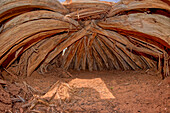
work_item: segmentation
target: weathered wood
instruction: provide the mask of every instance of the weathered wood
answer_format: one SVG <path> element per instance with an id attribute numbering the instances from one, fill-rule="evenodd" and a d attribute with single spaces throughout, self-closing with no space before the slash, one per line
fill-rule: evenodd
<path id="1" fill-rule="evenodd" d="M 61 5 L 57 0 L 1 0 L 0 3 L 0 67 L 6 68 L 10 67 L 12 69 L 15 64 L 16 73 L 19 75 L 31 75 L 35 69 L 39 68 L 41 73 L 49 71 L 49 66 L 56 64 L 56 67 L 61 67 L 65 69 L 72 69 L 81 70 L 89 69 L 89 71 L 96 70 L 110 69 L 125 70 L 133 70 L 154 68 L 158 65 L 159 70 L 164 73 L 164 77 L 169 75 L 170 35 L 170 24 L 169 11 L 170 13 L 169 1 L 165 0 L 122 0 L 117 3 L 94 0 L 76 0 L 74 1 L 68 0 Z M 65 54 L 61 53 L 65 50 Z"/>
<path id="2" fill-rule="evenodd" d="M 43 32 L 39 33 L 28 38 L 18 44 L 9 50 L 7 54 L 4 55 L 2 59 L 0 59 L 0 64 L 4 65 L 3 66 L 8 68 L 11 64 L 15 60 L 25 51 L 36 43 L 40 41 L 41 40 L 42 40 L 47 37 L 49 37 L 57 33 L 57 32 L 61 32 L 64 30 L 51 30 L 53 31 Z"/>
<path id="3" fill-rule="evenodd" d="M 93 62 L 92 48 L 93 40 L 95 39 L 96 35 L 96 33 L 93 33 L 89 38 L 88 36 L 87 49 L 87 60 L 89 72 L 90 71 L 94 70 L 93 69 L 93 64 L 94 60 Z"/>
<path id="4" fill-rule="evenodd" d="M 123 32 L 126 34 L 130 34 L 134 36 L 140 36 L 142 40 L 143 39 L 147 38 L 151 40 L 152 40 L 152 44 L 153 44 L 159 47 L 160 44 L 165 46 L 168 48 L 170 48 L 170 37 L 169 39 L 170 33 L 170 18 L 161 15 L 151 14 L 146 14 L 139 13 L 135 14 L 131 14 L 127 16 L 126 15 L 115 17 L 109 18 L 104 21 L 98 23 L 99 26 L 105 29 L 116 30 L 122 32 Z M 151 43 L 150 41 L 149 43 Z"/>
<path id="5" fill-rule="evenodd" d="M 98 15 L 99 14 L 105 14 L 107 11 L 103 9 L 91 8 L 86 9 L 78 10 L 72 13 L 66 15 L 66 16 L 71 18 L 74 19 L 80 19 L 89 17 Z"/>
<path id="6" fill-rule="evenodd" d="M 162 54 L 166 51 L 154 45 L 147 42 L 145 42 L 137 38 L 130 36 L 128 36 L 129 42 L 130 40 L 134 45 L 138 45 L 139 46 L 140 45 L 151 50 L 156 52 L 160 54 Z M 133 43 L 133 42 L 134 42 L 135 43 Z"/>
<path id="7" fill-rule="evenodd" d="M 83 39 L 79 40 L 74 44 L 72 49 L 71 49 L 70 53 L 67 57 L 66 61 L 63 68 L 66 70 L 67 70 L 73 58 L 74 57 L 77 50 L 82 41 L 82 40 Z"/>
<path id="8" fill-rule="evenodd" d="M 62 21 L 67 22 L 77 27 L 77 28 L 80 27 L 79 23 L 76 21 L 63 15 L 59 13 L 50 11 L 42 10 L 37 10 L 39 11 L 34 11 L 25 13 L 18 16 L 14 18 L 5 24 L 3 28 L 3 31 L 10 28 L 14 27 L 27 22 L 36 20 L 45 19 L 54 19 Z"/>
<path id="9" fill-rule="evenodd" d="M 49 53 L 51 51 L 56 47 L 58 43 L 56 43 L 60 41 L 59 40 L 63 38 L 66 34 L 63 35 L 63 34 L 60 36 L 56 36 L 52 37 L 47 40 L 41 45 L 39 46 L 37 52 L 34 52 L 30 57 L 28 63 L 27 75 L 30 76 L 32 73 L 39 65 L 46 57 Z"/>
<path id="10" fill-rule="evenodd" d="M 149 66 L 146 68 L 152 68 L 153 67 L 151 63 L 150 62 L 150 61 L 147 57 L 141 56 L 141 58 L 145 64 L 145 65 Z"/>
<path id="11" fill-rule="evenodd" d="M 42 40 L 38 43 L 37 43 L 27 50 L 28 51 L 23 52 L 23 53 L 20 58 L 18 65 L 18 70 L 19 68 L 18 75 L 27 76 L 28 63 L 31 56 L 34 52 L 37 52 L 39 46 L 43 44 L 46 40 L 47 40 L 49 39 L 44 39 Z"/>
<path id="12" fill-rule="evenodd" d="M 132 53 L 132 50 L 131 52 L 126 49 L 126 47 L 120 44 L 117 44 L 118 46 L 121 50 L 122 51 L 128 56 L 123 57 L 126 59 L 126 57 L 128 61 L 129 59 L 132 60 L 132 64 L 131 62 L 130 64 L 131 61 L 129 61 L 129 64 L 132 68 L 132 69 L 136 70 L 134 69 L 138 69 L 139 66 L 142 70 L 143 65 L 142 67 L 142 63 L 137 59 L 139 59 L 136 55 Z"/>
<path id="13" fill-rule="evenodd" d="M 83 52 L 82 54 L 84 46 L 84 37 L 83 39 L 82 37 L 81 42 L 77 50 L 76 54 L 75 58 L 76 56 L 75 65 L 74 69 L 79 70 L 80 70 L 80 61 L 82 57 Z"/>
<path id="14" fill-rule="evenodd" d="M 92 44 L 92 48 L 93 52 L 92 52 L 94 57 L 93 57 L 95 60 L 98 66 L 99 70 L 103 70 L 104 68 L 104 66 L 102 60 L 100 56 L 93 45 Z"/>
<path id="15" fill-rule="evenodd" d="M 84 43 L 83 41 L 84 47 L 82 53 L 82 57 L 81 66 L 82 70 L 85 70 L 86 69 L 87 55 L 87 45 L 88 37 L 86 35 L 84 38 Z"/>
<path id="16" fill-rule="evenodd" d="M 93 32 L 96 32 L 97 33 L 108 37 L 114 39 L 114 40 L 123 44 L 126 45 L 128 44 L 127 39 L 127 38 L 121 35 L 116 32 L 102 29 L 103 28 L 99 28 L 96 24 L 95 26 L 95 23 L 93 28 L 92 26 L 90 30 Z"/>
<path id="17" fill-rule="evenodd" d="M 63 68 L 66 62 L 68 55 L 70 54 L 72 53 L 70 53 L 73 48 L 73 45 L 75 44 L 71 45 L 68 47 L 67 46 L 67 50 L 65 47 L 66 51 L 65 49 L 65 54 L 63 56 L 63 61 L 61 67 Z"/>
<path id="18" fill-rule="evenodd" d="M 61 29 L 68 30 L 70 26 L 69 23 L 64 22 L 56 20 L 43 19 L 43 20 L 32 21 L 27 23 L 25 23 L 21 25 L 8 30 L 7 31 L 2 33 L 1 35 L 0 33 L 0 40 L 1 38 L 0 44 L 0 48 L 1 48 L 0 52 L 0 56 L 4 55 L 9 49 L 15 45 L 16 45 L 23 41 L 27 38 L 32 35 L 40 32 L 53 30 Z M 16 37 L 17 35 L 17 39 Z"/>
<path id="19" fill-rule="evenodd" d="M 121 1 L 115 5 L 113 5 L 111 10 L 109 11 L 108 16 L 109 17 L 113 16 L 121 12 L 123 12 L 131 10 L 135 10 L 145 8 L 145 9 L 148 8 L 154 8 L 163 9 L 169 11 L 170 11 L 170 9 L 169 5 L 160 0 L 141 0 L 143 1 L 139 0 L 141 1 L 131 0 L 123 0 Z"/>
<path id="20" fill-rule="evenodd" d="M 7 83 L 8 82 L 1 79 L 0 80 L 0 84 L 5 84 L 6 86 Z"/>
<path id="21" fill-rule="evenodd" d="M 129 57 L 127 54 L 127 52 L 125 48 L 118 46 L 116 49 L 121 56 L 127 63 L 129 66 L 130 67 L 134 70 L 139 68 L 135 65 L 135 64 Z"/>
<path id="22" fill-rule="evenodd" d="M 145 53 L 151 55 L 155 57 L 159 57 L 159 54 L 145 48 L 137 47 L 133 45 L 133 44 L 129 42 L 127 38 L 122 35 L 119 34 L 113 31 L 103 30 L 101 29 L 91 28 L 91 31 L 104 35 L 116 41 L 118 41 L 118 42 L 123 44 L 126 45 L 127 48 L 130 49 L 140 52 Z M 161 59 L 163 56 L 164 55 L 161 55 Z"/>
<path id="23" fill-rule="evenodd" d="M 62 4 L 67 8 L 71 10 L 71 12 L 73 12 L 77 10 L 78 9 L 82 9 L 95 8 L 107 10 L 110 10 L 111 8 L 111 6 L 112 4 L 108 2 L 96 1 L 78 1 L 74 2 L 66 2 Z"/>
<path id="24" fill-rule="evenodd" d="M 119 64 L 123 70 L 127 70 L 128 69 L 128 65 L 127 64 L 123 59 L 118 52 L 117 50 L 116 52 L 116 47 L 117 49 L 116 45 L 115 46 L 116 43 L 116 41 L 114 45 L 114 43 L 111 42 L 108 38 L 104 37 L 103 37 L 101 38 L 105 45 L 107 45 L 107 46 L 113 53 L 116 57 Z"/>
<path id="25" fill-rule="evenodd" d="M 12 17 L 17 15 L 15 13 L 17 13 L 23 10 L 28 9 L 36 9 L 34 8 L 46 9 L 62 13 L 68 13 L 68 10 L 56 0 L 36 0 L 32 1 L 28 0 L 1 0 L 0 7 L 0 23 L 7 19 L 11 18 Z M 21 13 L 17 14 L 18 15 L 23 13 Z M 13 13 L 11 13 L 12 11 Z"/>
<path id="26" fill-rule="evenodd" d="M 101 40 L 100 38 L 101 37 L 97 38 L 102 48 L 105 52 L 107 54 L 108 58 L 110 58 L 115 68 L 115 69 L 120 70 L 121 69 L 117 61 L 115 60 L 117 60 L 114 56 L 108 49 Z"/>
<path id="27" fill-rule="evenodd" d="M 91 26 L 91 25 L 87 26 L 85 27 L 87 28 L 83 28 L 79 31 L 72 35 L 73 36 L 68 37 L 68 39 L 63 42 L 63 43 L 58 46 L 57 47 L 55 50 L 50 53 L 48 57 L 44 62 L 45 66 L 47 64 L 52 60 L 62 51 L 67 47 L 74 43 L 75 42 L 80 39 L 84 36 L 86 35 L 87 31 Z"/>
<path id="28" fill-rule="evenodd" d="M 94 39 L 93 44 L 96 50 L 99 54 L 100 56 L 103 60 L 106 66 L 106 68 L 109 68 L 107 57 L 104 52 L 101 48 L 99 44 L 98 43 L 97 41 L 96 43 L 96 37 L 95 40 Z"/>

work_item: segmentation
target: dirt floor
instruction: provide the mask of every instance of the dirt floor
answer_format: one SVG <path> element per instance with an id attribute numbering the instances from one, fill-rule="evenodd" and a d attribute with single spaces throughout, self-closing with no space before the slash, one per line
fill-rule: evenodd
<path id="1" fill-rule="evenodd" d="M 38 74 L 38 72 L 34 72 L 31 77 L 21 77 L 17 80 L 10 80 L 8 76 L 4 79 L 8 79 L 13 82 L 5 83 L 0 82 L 1 83 L 0 92 L 0 112 L 4 113 L 5 112 L 22 113 L 26 112 L 37 113 L 94 113 L 153 113 L 170 113 L 170 95 L 169 91 L 170 85 L 170 77 L 169 77 L 162 81 L 159 76 L 148 74 L 144 71 L 95 71 L 91 72 L 87 71 L 77 71 L 69 70 L 72 77 L 66 76 L 62 73 L 58 74 L 56 70 L 50 73 L 43 75 Z M 34 94 L 31 94 L 24 90 L 23 81 L 38 91 L 45 91 L 58 81 L 65 83 L 71 87 L 69 95 L 69 99 L 62 99 L 58 102 L 54 102 L 50 105 L 40 102 L 35 104 L 37 105 L 28 110 L 27 104 L 33 100 Z"/>

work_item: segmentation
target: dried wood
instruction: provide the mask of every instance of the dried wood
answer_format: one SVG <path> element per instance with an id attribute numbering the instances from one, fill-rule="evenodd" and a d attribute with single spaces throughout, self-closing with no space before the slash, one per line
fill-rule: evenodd
<path id="1" fill-rule="evenodd" d="M 91 28 L 92 31 L 98 33 L 102 35 L 104 35 L 116 41 L 119 41 L 117 42 L 124 44 L 122 45 L 126 45 L 127 48 L 133 50 L 144 53 L 157 57 L 159 57 L 159 54 L 145 48 L 138 47 L 129 42 L 128 39 L 122 35 L 119 34 L 113 31 L 103 30 L 101 29 Z M 162 54 L 161 57 L 163 57 Z"/>
<path id="2" fill-rule="evenodd" d="M 152 64 L 148 58 L 144 56 L 141 56 L 141 58 L 145 64 L 146 66 L 147 64 L 147 68 L 152 68 L 153 67 Z"/>
<path id="3" fill-rule="evenodd" d="M 14 79 L 18 79 L 18 77 L 11 72 L 4 68 L 3 68 L 6 72 L 10 74 Z"/>
<path id="4" fill-rule="evenodd" d="M 139 47 L 139 45 L 146 48 L 156 52 L 160 54 L 162 54 L 166 51 L 154 45 L 143 41 L 134 37 L 130 36 L 128 36 L 129 41 L 131 41 L 134 45 L 138 45 Z"/>
<path id="5" fill-rule="evenodd" d="M 103 37 L 101 38 L 105 45 L 107 45 L 107 46 L 113 53 L 115 55 L 120 66 L 123 70 L 127 70 L 128 69 L 128 65 L 127 64 L 123 59 L 118 52 L 117 50 L 116 52 L 116 48 L 117 48 L 115 44 L 117 43 L 115 41 L 114 43 L 109 40 L 108 38 L 104 37 Z"/>
<path id="6" fill-rule="evenodd" d="M 62 13 L 68 13 L 68 10 L 56 0 L 36 0 L 32 1 L 28 0 L 9 0 L 5 1 L 7 0 L 2 0 L 0 4 L 0 23 L 7 19 L 12 17 L 23 13 L 24 12 L 20 12 L 21 11 L 27 9 L 31 9 L 31 10 L 36 8 L 45 9 L 46 9 Z M 14 13 L 8 13 L 12 11 Z M 20 13 L 18 13 L 19 11 Z M 17 13 L 19 14 L 16 14 Z"/>
<path id="7" fill-rule="evenodd" d="M 61 67 L 63 68 L 66 62 L 66 60 L 69 54 L 72 54 L 70 53 L 73 48 L 73 45 L 75 44 L 71 45 L 68 47 L 67 48 L 65 51 L 65 54 L 63 56 L 63 61 Z"/>
<path id="8" fill-rule="evenodd" d="M 92 45 L 94 40 L 96 36 L 96 33 L 93 33 L 89 38 L 88 36 L 87 49 L 87 60 L 89 72 L 90 71 L 94 70 L 93 69 L 93 61 L 94 63 L 93 59 L 92 50 Z"/>
<path id="9" fill-rule="evenodd" d="M 70 25 L 68 23 L 56 20 L 43 19 L 43 20 L 32 21 L 27 23 L 25 23 L 15 28 L 15 27 L 5 32 L 0 35 L 1 40 L 0 43 L 0 48 L 3 48 L 0 51 L 0 56 L 1 56 L 13 46 L 16 45 L 21 42 L 25 39 L 32 35 L 43 31 L 61 29 L 65 29 L 65 30 L 69 28 Z M 17 37 L 17 38 L 14 37 L 18 36 Z"/>
<path id="10" fill-rule="evenodd" d="M 120 70 L 121 69 L 117 61 L 115 60 L 117 60 L 114 56 L 109 50 L 106 46 L 107 45 L 103 45 L 105 44 L 101 41 L 100 37 L 98 38 L 97 38 L 102 48 L 105 52 L 107 54 L 108 58 L 110 58 L 112 62 L 114 67 L 116 68 L 114 69 Z"/>
<path id="11" fill-rule="evenodd" d="M 2 59 L 0 60 L 0 64 L 3 64 L 4 67 L 9 67 L 13 61 L 17 59 L 22 53 L 35 44 L 41 40 L 42 40 L 47 37 L 51 37 L 50 36 L 55 34 L 59 32 L 61 32 L 64 30 L 51 30 L 53 31 L 43 32 L 39 33 L 28 38 L 21 42 L 17 45 L 10 49 L 11 50 L 7 52 L 9 53 L 6 53 Z M 11 58 L 7 60 L 6 60 L 7 58 Z"/>
<path id="12" fill-rule="evenodd" d="M 106 19 L 106 21 L 100 22 L 97 24 L 101 27 L 105 29 L 117 30 L 118 31 L 125 32 L 126 34 L 130 34 L 136 36 L 134 35 L 142 37 L 145 39 L 145 37 L 153 41 L 152 43 L 157 46 L 159 47 L 159 44 L 166 46 L 168 48 L 170 48 L 170 37 L 169 39 L 170 33 L 169 34 L 170 28 L 170 18 L 169 18 L 165 16 L 154 14 L 144 14 L 138 13 L 136 14 L 129 14 L 128 16 L 126 15 L 121 16 L 113 17 Z"/>
<path id="13" fill-rule="evenodd" d="M 83 39 L 79 40 L 73 45 L 72 51 L 71 49 L 70 53 L 67 58 L 66 61 L 66 62 L 64 66 L 64 70 L 65 68 L 67 70 L 73 58 L 74 57 L 77 50 L 82 41 L 82 40 Z"/>
<path id="14" fill-rule="evenodd" d="M 68 9 L 70 9 L 71 12 L 73 12 L 77 10 L 78 9 L 82 9 L 95 8 L 107 10 L 110 10 L 111 8 L 111 6 L 112 4 L 108 2 L 96 1 L 78 1 L 74 2 L 66 2 L 62 4 Z"/>
<path id="15" fill-rule="evenodd" d="M 135 71 L 136 68 L 137 70 L 139 66 L 142 70 L 143 65 L 140 61 L 139 59 L 138 61 L 139 57 L 132 53 L 132 50 L 131 52 L 126 49 L 126 47 L 120 44 L 118 44 L 118 46 L 127 56 L 126 57 L 131 60 L 132 60 L 133 63 L 129 65 L 131 65 L 131 66 Z M 132 65 L 134 65 L 135 63 L 135 66 Z M 132 67 L 132 66 L 133 66 L 134 67 Z"/>
<path id="16" fill-rule="evenodd" d="M 0 80 L 0 84 L 7 84 L 7 82 L 1 79 Z"/>
<path id="17" fill-rule="evenodd" d="M 71 45 L 71 44 L 75 42 L 81 38 L 86 35 L 87 31 L 90 27 L 91 25 L 87 26 L 85 27 L 87 28 L 83 28 L 79 31 L 71 36 L 61 44 L 53 51 L 49 54 L 48 58 L 44 61 L 44 64 L 47 64 L 53 59 L 62 51 L 67 47 Z"/>
<path id="18" fill-rule="evenodd" d="M 84 43 L 83 41 L 84 47 L 82 53 L 82 57 L 81 66 L 82 70 L 85 70 L 86 69 L 87 55 L 87 41 L 88 39 L 86 35 L 84 38 Z"/>
<path id="19" fill-rule="evenodd" d="M 96 43 L 96 39 L 94 39 L 93 44 L 96 50 L 99 54 L 100 56 L 103 60 L 106 66 L 106 68 L 109 68 L 108 61 L 107 57 L 102 49 L 98 43 L 97 41 Z"/>
<path id="20" fill-rule="evenodd" d="M 121 1 L 117 3 L 118 4 L 112 6 L 112 9 L 109 11 L 108 16 L 109 17 L 113 16 L 121 12 L 123 12 L 131 10 L 136 10 L 144 8 L 144 9 L 149 8 L 154 8 L 163 9 L 169 11 L 170 11 L 170 9 L 169 5 L 160 0 L 139 0 L 141 1 L 133 0 L 121 0 Z"/>
<path id="21" fill-rule="evenodd" d="M 97 63 L 94 57 L 93 62 L 93 70 L 96 71 L 98 70 Z"/>
<path id="22" fill-rule="evenodd" d="M 49 71 L 50 67 L 54 64 L 65 69 L 72 69 L 81 70 L 89 69 L 89 71 L 95 70 L 112 69 L 133 70 L 154 68 L 158 66 L 158 71 L 164 73 L 163 77 L 168 76 L 169 75 L 170 35 L 170 20 L 169 15 L 170 9 L 168 0 L 122 0 L 118 3 L 106 2 L 95 0 L 73 0 L 75 1 L 68 0 L 61 5 L 57 0 L 5 0 L 0 0 L 0 66 L 5 69 L 9 68 L 15 68 L 17 75 L 31 75 L 35 69 L 39 67 L 40 72 L 43 73 Z M 41 99 L 32 104 L 30 108 L 34 108 L 37 102 L 43 102 Z M 11 67 L 13 62 L 15 65 L 15 67 Z"/>
<path id="23" fill-rule="evenodd" d="M 7 29 L 14 27 L 27 22 L 36 20 L 45 19 L 51 19 L 58 20 L 62 21 L 67 22 L 77 27 L 77 28 L 81 26 L 79 24 L 78 22 L 59 13 L 50 11 L 42 10 L 37 10 L 39 11 L 34 11 L 25 13 L 18 16 L 14 18 L 8 22 L 4 25 L 3 30 L 4 32 Z"/>
<path id="24" fill-rule="evenodd" d="M 97 64 L 99 70 L 103 70 L 104 68 L 104 67 L 101 56 L 100 56 L 93 45 L 92 44 L 92 49 L 93 51 L 92 52 L 94 57 L 93 57 L 95 60 Z"/>
<path id="25" fill-rule="evenodd" d="M 27 74 L 29 77 L 32 73 L 46 57 L 49 53 L 51 51 L 56 47 L 58 43 L 56 43 L 60 41 L 59 40 L 63 38 L 66 34 L 62 34 L 61 36 L 57 36 L 59 35 L 50 38 L 45 42 L 41 45 L 39 46 L 37 52 L 34 52 L 29 59 L 28 64 Z"/>
<path id="26" fill-rule="evenodd" d="M 66 16 L 71 18 L 74 19 L 81 19 L 94 16 L 95 17 L 97 16 L 95 15 L 101 14 L 105 14 L 107 11 L 103 9 L 90 8 L 86 9 L 78 10 L 72 13 L 66 15 Z"/>
<path id="27" fill-rule="evenodd" d="M 77 50 L 76 54 L 75 58 L 76 56 L 75 67 L 73 67 L 77 70 L 81 69 L 80 68 L 80 62 L 82 57 L 84 45 L 84 38 L 80 39 L 82 40 Z"/>

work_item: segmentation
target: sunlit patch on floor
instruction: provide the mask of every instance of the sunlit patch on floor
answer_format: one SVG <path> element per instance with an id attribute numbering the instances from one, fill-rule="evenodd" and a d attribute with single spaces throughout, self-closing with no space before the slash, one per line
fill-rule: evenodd
<path id="1" fill-rule="evenodd" d="M 89 88 L 93 89 L 97 92 L 99 93 L 100 97 L 100 99 L 113 99 L 115 98 L 109 90 L 106 85 L 101 78 L 87 79 L 81 79 L 77 78 L 72 80 L 69 82 L 70 87 L 71 86 L 74 86 L 76 88 Z M 94 95 L 92 94 L 91 94 L 92 96 Z"/>

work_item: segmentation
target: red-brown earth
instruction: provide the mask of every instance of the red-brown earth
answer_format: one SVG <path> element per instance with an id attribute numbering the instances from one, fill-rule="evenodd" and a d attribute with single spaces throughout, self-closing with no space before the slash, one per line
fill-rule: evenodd
<path id="1" fill-rule="evenodd" d="M 73 94 L 70 98 L 70 102 L 62 102 L 60 106 L 48 107 L 41 104 L 33 109 L 37 109 L 32 113 L 40 111 L 42 113 L 46 113 L 50 112 L 59 113 L 61 112 L 70 113 L 123 113 L 169 113 L 170 111 L 170 77 L 168 77 L 162 81 L 160 77 L 153 74 L 149 74 L 144 71 L 91 71 L 93 72 L 85 71 L 76 71 L 70 70 L 72 77 L 67 77 L 63 76 L 55 71 L 41 76 L 38 72 L 34 72 L 32 76 L 26 77 L 20 76 L 17 80 L 13 80 L 13 86 L 9 81 L 10 85 L 0 85 L 0 112 L 13 112 L 15 113 L 24 112 L 25 108 L 21 108 L 21 106 L 29 102 L 18 101 L 14 101 L 19 96 L 29 101 L 28 96 L 24 96 L 24 94 L 21 89 L 22 83 L 24 81 L 30 85 L 38 90 L 42 90 L 46 89 L 53 84 L 59 80 L 69 84 L 69 86 L 73 88 Z M 10 80 L 10 75 L 7 75 L 4 77 L 7 81 Z M 19 87 L 17 87 L 17 84 L 20 84 Z"/>

